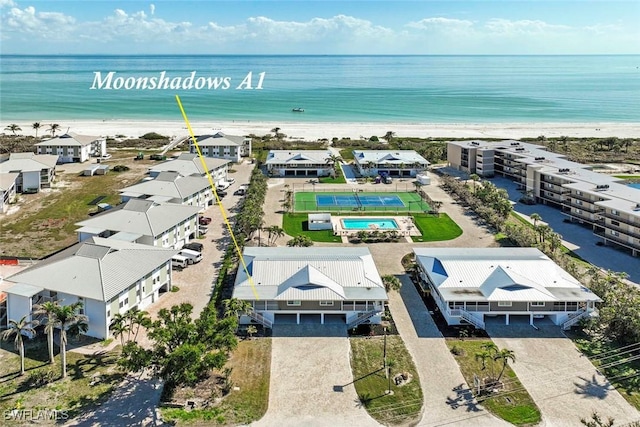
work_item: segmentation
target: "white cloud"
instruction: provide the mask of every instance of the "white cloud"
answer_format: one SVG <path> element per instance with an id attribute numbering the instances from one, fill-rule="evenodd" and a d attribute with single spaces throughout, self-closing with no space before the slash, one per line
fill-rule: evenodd
<path id="1" fill-rule="evenodd" d="M 502 19 L 490 19 L 484 26 L 485 29 L 494 34 L 523 34 L 536 35 L 569 31 L 573 28 L 563 25 L 557 25 L 551 24 L 538 20 L 523 20 L 513 21 Z"/>
<path id="2" fill-rule="evenodd" d="M 153 16 L 155 13 L 155 4 L 150 4 L 149 8 L 150 10 L 150 14 Z"/>
<path id="3" fill-rule="evenodd" d="M 405 25 L 408 28 L 417 30 L 436 31 L 465 31 L 473 29 L 474 25 L 472 21 L 466 20 L 451 19 L 442 17 L 434 17 L 432 18 L 426 18 L 416 22 L 411 22 Z"/>
<path id="4" fill-rule="evenodd" d="M 71 30 L 69 26 L 76 21 L 73 17 L 56 12 L 37 12 L 33 5 L 22 9 L 15 7 L 11 8 L 7 14 L 3 16 L 3 24 L 15 32 L 22 33 L 27 33 L 32 36 L 35 34 L 47 38 L 59 39 Z"/>
<path id="5" fill-rule="evenodd" d="M 12 0 L 0 0 L 0 8 L 11 7 L 15 7 L 17 6 L 15 2 Z"/>

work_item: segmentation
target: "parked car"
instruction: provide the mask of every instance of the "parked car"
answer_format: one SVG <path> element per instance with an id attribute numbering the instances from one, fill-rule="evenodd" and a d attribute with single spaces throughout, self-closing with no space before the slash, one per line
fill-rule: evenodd
<path id="1" fill-rule="evenodd" d="M 235 183 L 235 179 L 233 178 L 227 178 L 226 180 L 229 184 L 230 185 L 234 184 Z"/>
<path id="2" fill-rule="evenodd" d="M 226 191 L 218 189 L 216 189 L 216 192 L 219 198 L 221 198 L 225 197 L 228 193 Z"/>
<path id="3" fill-rule="evenodd" d="M 216 187 L 216 191 L 223 191 L 227 189 L 231 184 L 227 182 L 220 182 Z"/>
<path id="4" fill-rule="evenodd" d="M 200 225 L 198 228 L 198 234 L 201 235 L 205 235 L 208 231 L 208 227 L 204 225 Z"/>
<path id="5" fill-rule="evenodd" d="M 203 244 L 196 242 L 191 242 L 184 245 L 183 249 L 187 249 L 202 253 L 203 249 Z"/>
<path id="6" fill-rule="evenodd" d="M 179 254 L 187 259 L 188 264 L 192 264 L 200 262 L 202 259 L 202 254 L 199 252 L 187 249 L 182 249 L 179 253 Z"/>
<path id="7" fill-rule="evenodd" d="M 172 266 L 172 268 L 179 270 L 186 268 L 188 264 L 188 260 L 185 256 L 177 254 L 173 256 L 171 260 Z"/>
<path id="8" fill-rule="evenodd" d="M 209 217 L 200 216 L 198 221 L 200 225 L 209 225 L 212 221 L 213 220 Z"/>

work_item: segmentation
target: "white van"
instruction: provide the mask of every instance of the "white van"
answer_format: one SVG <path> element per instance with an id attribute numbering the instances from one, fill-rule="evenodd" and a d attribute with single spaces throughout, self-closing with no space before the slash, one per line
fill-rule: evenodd
<path id="1" fill-rule="evenodd" d="M 179 253 L 179 254 L 187 259 L 188 264 L 193 264 L 201 261 L 202 259 L 202 254 L 199 252 L 187 249 L 182 249 Z"/>
<path id="2" fill-rule="evenodd" d="M 187 267 L 188 263 L 188 259 L 184 256 L 177 254 L 172 257 L 171 263 L 172 261 L 172 268 L 177 269 L 179 270 Z"/>

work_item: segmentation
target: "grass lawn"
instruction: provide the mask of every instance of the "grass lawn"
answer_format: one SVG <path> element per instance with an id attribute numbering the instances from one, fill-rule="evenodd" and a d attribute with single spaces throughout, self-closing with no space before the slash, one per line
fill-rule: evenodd
<path id="1" fill-rule="evenodd" d="M 303 191 L 294 193 L 294 207 L 296 212 L 308 212 L 327 211 L 345 213 L 354 212 L 354 209 L 359 212 L 385 212 L 390 214 L 411 212 L 420 213 L 430 210 L 429 206 L 416 192 L 361 192 L 355 193 L 352 191 L 320 192 L 307 192 Z M 354 194 L 360 197 L 390 197 L 397 196 L 403 204 L 403 206 L 380 205 L 376 206 L 371 205 L 359 206 Z M 324 196 L 337 196 L 350 198 L 351 204 L 318 206 L 316 197 L 317 195 Z"/>
<path id="2" fill-rule="evenodd" d="M 410 381 L 403 385 L 397 386 L 392 382 L 391 390 L 394 394 L 388 395 L 384 393 L 389 387 L 389 382 L 382 369 L 383 363 L 383 337 L 366 338 L 354 337 L 350 338 L 351 352 L 351 365 L 355 382 L 356 391 L 370 415 L 379 422 L 386 425 L 395 424 L 409 425 L 416 422 L 420 415 L 423 399 L 419 378 L 412 360 L 400 336 L 387 336 L 387 358 L 394 363 L 392 367 L 392 378 L 401 373 L 405 372 L 409 374 Z"/>
<path id="3" fill-rule="evenodd" d="M 293 237 L 299 235 L 304 235 L 309 237 L 312 241 L 319 242 L 342 242 L 340 236 L 333 236 L 333 230 L 326 230 L 308 231 L 308 214 L 285 214 L 283 217 L 283 223 L 282 228 L 284 229 L 285 233 Z"/>
<path id="4" fill-rule="evenodd" d="M 626 358 L 634 357 L 634 352 L 626 353 L 622 349 L 624 346 L 611 342 L 606 342 L 598 340 L 593 340 L 583 335 L 575 336 L 568 334 L 580 351 L 590 358 L 595 367 L 599 369 L 611 382 L 612 384 L 629 403 L 640 411 L 640 360 L 637 359 L 629 362 L 624 362 Z M 609 353 L 610 357 L 597 359 L 597 356 L 605 353 Z M 606 364 L 609 367 L 601 367 Z"/>
<path id="5" fill-rule="evenodd" d="M 539 410 L 528 393 L 524 388 L 511 368 L 507 367 L 501 380 L 505 385 L 506 390 L 501 391 L 496 397 L 478 397 L 478 401 L 488 410 L 495 415 L 515 425 L 522 426 L 535 425 L 541 421 L 541 416 Z M 475 360 L 475 354 L 482 351 L 482 345 L 492 341 L 483 339 L 464 340 L 452 339 L 446 339 L 447 346 L 451 349 L 455 346 L 462 350 L 462 354 L 454 356 L 468 385 L 474 385 L 474 373 L 480 377 L 487 376 L 482 372 L 494 372 L 499 373 L 502 366 L 500 362 L 487 361 L 487 369 L 483 371 L 481 362 Z"/>
<path id="6" fill-rule="evenodd" d="M 630 180 L 640 180 L 640 174 L 637 174 L 633 175 L 614 175 L 615 178 Z"/>
<path id="7" fill-rule="evenodd" d="M 163 418 L 167 421 L 179 421 L 186 424 L 193 423 L 205 425 L 215 424 L 228 425 L 247 425 L 261 418 L 267 412 L 269 393 L 271 358 L 271 338 L 261 338 L 241 341 L 233 353 L 227 365 L 233 369 L 231 376 L 234 387 L 239 387 L 239 391 L 233 391 L 221 401 L 218 406 L 208 409 L 188 411 L 180 408 L 168 408 L 162 409 Z"/>
<path id="8" fill-rule="evenodd" d="M 454 239 L 462 234 L 462 230 L 446 213 L 442 213 L 437 216 L 428 214 L 414 214 L 413 217 L 416 225 L 422 234 L 422 236 L 413 236 L 412 239 L 415 242 L 444 241 Z"/>
<path id="9" fill-rule="evenodd" d="M 350 148 L 345 148 L 340 150 L 339 149 L 340 157 L 346 162 L 350 162 L 348 161 L 354 160 L 353 150 Z"/>
<path id="10" fill-rule="evenodd" d="M 335 178 L 329 177 L 320 177 L 319 179 L 319 183 L 326 184 L 346 184 L 346 180 L 341 172 Z"/>
<path id="11" fill-rule="evenodd" d="M 98 355 L 89 356 L 67 351 L 67 379 L 61 380 L 60 356 L 56 347 L 55 364 L 48 365 L 48 351 L 45 337 L 39 337 L 32 341 L 25 340 L 25 376 L 19 376 L 20 358 L 12 343 L 3 343 L 0 352 L 3 374 L 0 378 L 0 412 L 19 408 L 27 410 L 48 409 L 57 409 L 66 412 L 69 418 L 77 416 L 107 398 L 125 376 L 116 366 L 116 361 L 119 354 L 118 350 Z M 50 378 L 47 384 L 36 384 L 46 376 Z M 94 380 L 94 376 L 99 376 L 99 382 L 93 385 L 89 384 Z"/>
<path id="12" fill-rule="evenodd" d="M 64 180 L 71 186 L 55 187 L 60 184 L 54 183 L 54 190 L 48 193 L 43 193 L 36 195 L 20 195 L 21 203 L 39 203 L 42 207 L 36 210 L 27 206 L 17 215 L 13 215 L 4 219 L 0 228 L 0 245 L 4 248 L 7 255 L 38 258 L 68 246 L 77 241 L 76 228 L 75 223 L 89 218 L 88 214 L 97 210 L 97 206 L 88 204 L 100 196 L 107 196 L 100 202 L 115 205 L 120 201 L 118 190 L 128 185 L 132 185 L 136 181 L 123 182 L 123 174 L 110 172 L 106 175 L 89 177 L 83 177 L 65 173 Z"/>

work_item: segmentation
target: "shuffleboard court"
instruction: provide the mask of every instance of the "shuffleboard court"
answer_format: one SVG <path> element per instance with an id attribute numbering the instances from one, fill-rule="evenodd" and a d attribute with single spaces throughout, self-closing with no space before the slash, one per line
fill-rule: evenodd
<path id="1" fill-rule="evenodd" d="M 430 209 L 429 205 L 415 192 L 326 192 L 319 193 L 312 192 L 296 192 L 294 198 L 294 212 L 330 211 L 359 211 L 382 212 L 386 211 L 403 212 L 424 212 Z"/>

